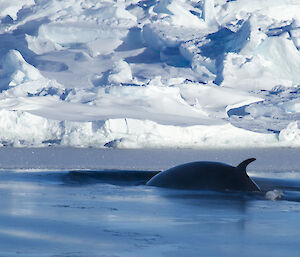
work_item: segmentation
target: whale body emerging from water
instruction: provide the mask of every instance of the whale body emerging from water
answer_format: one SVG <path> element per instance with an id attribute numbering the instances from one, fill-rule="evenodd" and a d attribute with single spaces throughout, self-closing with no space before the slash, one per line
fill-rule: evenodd
<path id="1" fill-rule="evenodd" d="M 201 190 L 211 190 L 222 191 L 229 190 L 250 192 L 253 191 L 260 191 L 260 189 L 252 179 L 247 175 L 246 168 L 248 164 L 256 160 L 255 158 L 250 158 L 242 162 L 236 167 L 227 164 L 216 162 L 206 162 L 208 161 L 193 162 L 180 165 L 161 172 L 150 179 L 146 184 L 152 186 L 180 189 Z"/>

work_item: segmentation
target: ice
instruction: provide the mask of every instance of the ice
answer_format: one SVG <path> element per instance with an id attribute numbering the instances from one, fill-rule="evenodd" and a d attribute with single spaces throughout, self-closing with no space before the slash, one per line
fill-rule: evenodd
<path id="1" fill-rule="evenodd" d="M 206 0 L 204 1 L 203 16 L 204 20 L 206 25 L 209 26 L 219 26 L 219 24 L 216 17 L 215 10 L 214 11 L 215 5 L 214 0 Z"/>
<path id="2" fill-rule="evenodd" d="M 298 0 L 256 1 L 225 1 L 221 0 L 209 1 L 174 0 L 154 1 L 101 1 L 89 0 L 47 1 L 43 0 L 22 2 L 3 0 L 0 5 L 0 91 L 0 109 L 2 114 L 1 137 L 2 145 L 23 146 L 45 146 L 49 145 L 107 147 L 119 148 L 168 147 L 248 147 L 257 146 L 261 147 L 300 146 L 298 137 L 300 66 L 299 41 L 299 17 L 300 5 Z"/>
<path id="3" fill-rule="evenodd" d="M 300 141 L 300 130 L 298 127 L 298 123 L 296 122 L 292 122 L 284 129 L 280 132 L 279 136 L 279 140 L 286 140 L 292 143 L 293 144 L 298 145 Z"/>
<path id="4" fill-rule="evenodd" d="M 17 19 L 17 15 L 19 11 L 28 6 L 34 5 L 36 1 L 32 0 L 25 0 L 21 2 L 17 0 L 13 0 L 11 1 L 2 1 L 0 4 L 0 18 L 8 16 L 15 20 Z"/>
<path id="5" fill-rule="evenodd" d="M 35 95 L 42 95 L 47 94 L 47 91 L 59 92 L 59 88 L 62 89 L 61 85 L 56 82 L 43 77 L 39 70 L 34 67 L 26 62 L 18 50 L 10 50 L 2 59 L 0 63 L 3 67 L 3 71 L 2 76 L 0 74 L 0 80 L 2 92 L 0 99 L 6 102 L 6 100 L 13 102 L 18 103 L 17 97 L 23 97 Z"/>
<path id="6" fill-rule="evenodd" d="M 161 125 L 148 120 L 144 121 L 135 119 L 109 119 L 104 122 L 99 121 L 90 122 L 66 121 L 62 122 L 48 119 L 25 112 L 16 111 L 12 112 L 1 110 L 1 135 L 0 139 L 3 145 L 17 146 L 38 146 L 58 144 L 63 146 L 84 147 L 104 147 L 102 146 L 117 148 L 166 148 L 170 147 L 193 148 L 209 148 L 220 147 L 224 148 L 233 147 L 248 147 L 294 146 L 299 147 L 300 143 L 299 136 L 299 130 L 296 124 L 291 124 L 285 129 L 281 131 L 279 135 L 257 133 L 234 127 L 230 124 L 220 125 L 180 127 L 180 126 Z M 34 109 L 28 111 L 34 113 Z M 220 136 L 217 139 L 216 134 Z"/>
<path id="7" fill-rule="evenodd" d="M 120 60 L 114 64 L 113 68 L 110 73 L 108 77 L 108 82 L 114 84 L 128 83 L 132 82 L 132 74 L 131 69 L 127 62 Z"/>
<path id="8" fill-rule="evenodd" d="M 8 85 L 11 86 L 16 86 L 22 84 L 27 81 L 32 81 L 37 80 L 42 78 L 42 77 L 39 71 L 34 67 L 26 62 L 18 51 L 14 50 L 10 50 L 7 54 L 1 61 L 1 64 L 4 69 L 3 74 L 4 72 L 4 76 L 7 76 L 10 81 Z"/>
<path id="9" fill-rule="evenodd" d="M 42 141 L 58 137 L 59 131 L 59 126 L 55 125 L 56 121 L 51 120 L 47 120 L 43 118 L 38 116 L 34 116 L 26 112 L 11 111 L 1 110 L 0 121 L 1 119 L 1 125 L 0 129 L 1 133 L 1 142 L 2 146 L 15 146 L 15 147 L 27 145 L 34 145 L 38 146 L 42 144 Z"/>
<path id="10" fill-rule="evenodd" d="M 201 28 L 205 26 L 205 19 L 201 19 L 199 12 L 188 3 L 188 1 L 181 0 L 177 1 L 171 0 L 161 0 L 153 9 L 154 12 L 159 14 L 160 18 L 166 22 L 173 24 L 171 25 L 186 27 L 190 28 L 193 27 L 197 28 Z M 209 15 L 207 15 L 207 23 L 209 20 Z M 210 8 L 205 8 L 208 9 Z"/>
<path id="11" fill-rule="evenodd" d="M 264 58 L 267 62 L 272 63 L 272 67 L 270 67 L 272 71 L 278 79 L 285 80 L 290 80 L 292 86 L 297 85 L 300 83 L 298 71 L 300 67 L 300 54 L 291 40 L 283 37 L 274 38 L 270 37 L 263 42 L 258 48 L 255 52 L 256 53 Z"/>
<path id="12" fill-rule="evenodd" d="M 283 194 L 283 192 L 279 190 L 271 190 L 273 191 L 269 191 L 267 192 L 265 197 L 267 197 L 265 198 L 272 201 L 279 200 L 282 198 Z"/>

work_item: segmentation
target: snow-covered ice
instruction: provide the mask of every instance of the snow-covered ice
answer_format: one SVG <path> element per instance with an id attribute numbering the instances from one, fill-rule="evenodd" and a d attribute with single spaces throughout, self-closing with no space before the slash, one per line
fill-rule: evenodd
<path id="1" fill-rule="evenodd" d="M 299 17 L 300 5 L 298 0 L 238 1 L 210 0 L 113 1 L 77 0 L 59 1 L 53 0 L 21 1 L 1 0 L 0 7 L 0 142 L 2 146 L 43 146 L 52 145 L 86 147 L 142 148 L 183 147 L 201 148 L 206 147 L 300 147 L 299 111 L 300 73 L 300 21 Z"/>

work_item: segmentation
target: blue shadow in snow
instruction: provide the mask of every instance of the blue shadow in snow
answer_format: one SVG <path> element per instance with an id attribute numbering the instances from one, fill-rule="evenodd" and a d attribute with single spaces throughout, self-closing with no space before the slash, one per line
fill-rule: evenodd
<path id="1" fill-rule="evenodd" d="M 249 21 L 246 21 L 237 32 L 233 32 L 227 28 L 220 28 L 217 32 L 210 34 L 205 37 L 205 40 L 208 40 L 209 42 L 199 47 L 200 50 L 200 54 L 216 61 L 216 70 L 217 76 L 214 82 L 215 84 L 220 85 L 223 80 L 223 71 L 224 67 L 223 63 L 226 53 L 232 52 L 237 53 L 241 51 L 247 43 L 250 35 L 251 30 Z M 202 39 L 198 44 L 201 44 Z"/>

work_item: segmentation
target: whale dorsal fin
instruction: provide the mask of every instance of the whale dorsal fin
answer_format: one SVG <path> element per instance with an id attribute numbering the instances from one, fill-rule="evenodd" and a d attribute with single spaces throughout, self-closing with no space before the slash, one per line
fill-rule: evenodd
<path id="1" fill-rule="evenodd" d="M 256 160 L 256 158 L 250 158 L 248 159 L 247 159 L 240 163 L 237 167 L 238 168 L 242 170 L 246 171 L 246 167 L 249 166 L 247 165 Z"/>

